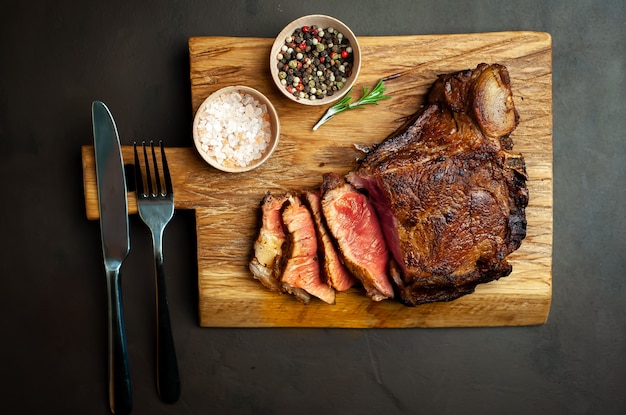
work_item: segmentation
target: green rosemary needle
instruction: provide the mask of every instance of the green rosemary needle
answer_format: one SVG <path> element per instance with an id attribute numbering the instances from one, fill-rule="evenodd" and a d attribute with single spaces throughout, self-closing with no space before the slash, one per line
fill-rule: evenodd
<path id="1" fill-rule="evenodd" d="M 322 125 L 334 117 L 335 115 L 348 110 L 356 108 L 361 108 L 367 104 L 378 104 L 378 101 L 391 98 L 390 96 L 384 95 L 385 88 L 384 86 L 383 79 L 380 79 L 374 88 L 370 92 L 368 87 L 363 86 L 362 92 L 362 96 L 358 101 L 351 103 L 352 99 L 350 95 L 352 91 L 351 87 L 345 96 L 327 110 L 317 123 L 313 126 L 313 131 L 315 131 Z"/>

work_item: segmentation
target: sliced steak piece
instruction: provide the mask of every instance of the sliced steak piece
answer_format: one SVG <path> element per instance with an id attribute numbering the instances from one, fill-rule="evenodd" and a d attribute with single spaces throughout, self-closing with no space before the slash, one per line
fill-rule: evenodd
<path id="1" fill-rule="evenodd" d="M 330 304 L 334 304 L 336 295 L 335 290 L 322 281 L 317 253 L 318 249 L 315 226 L 310 212 L 297 196 L 288 195 L 288 204 L 284 209 L 282 215 L 283 221 L 287 228 L 289 239 L 285 266 L 282 273 L 281 280 L 284 289 L 306 303 L 310 300 L 310 294 Z"/>
<path id="2" fill-rule="evenodd" d="M 389 255 L 376 213 L 365 195 L 359 192 L 342 177 L 334 173 L 323 174 L 322 193 L 322 210 L 329 230 L 337 244 L 344 263 L 355 277 L 360 280 L 364 287 L 368 296 L 373 300 L 378 301 L 395 296 L 388 275 L 388 265 Z"/>
<path id="3" fill-rule="evenodd" d="M 525 208 L 528 202 L 525 166 L 522 156 L 510 153 L 512 142 L 509 135 L 517 125 L 519 118 L 514 106 L 507 69 L 503 66 L 481 64 L 476 69 L 440 76 L 431 89 L 427 105 L 413 116 L 405 126 L 367 153 L 357 170 L 348 175 L 348 181 L 358 188 L 365 188 L 379 215 L 389 249 L 396 263 L 392 276 L 402 301 L 410 305 L 436 301 L 449 301 L 474 291 L 475 285 L 508 276 L 512 268 L 505 258 L 519 247 L 526 233 Z"/>
<path id="4" fill-rule="evenodd" d="M 318 256 L 321 267 L 323 277 L 328 285 L 339 291 L 346 291 L 357 283 L 358 280 L 352 275 L 342 262 L 327 228 L 322 212 L 321 201 L 321 195 L 319 191 L 306 191 L 304 195 L 305 200 L 310 210 L 315 223 L 318 242 Z"/>
<path id="5" fill-rule="evenodd" d="M 282 267 L 282 261 L 284 248 L 287 238 L 282 218 L 282 210 L 283 206 L 287 201 L 287 195 L 273 195 L 267 192 L 261 203 L 261 225 L 258 236 L 254 244 L 254 256 L 249 263 L 249 268 L 255 279 L 259 280 L 264 286 L 272 291 L 278 292 L 282 292 L 282 286 L 280 282 L 280 275 Z"/>

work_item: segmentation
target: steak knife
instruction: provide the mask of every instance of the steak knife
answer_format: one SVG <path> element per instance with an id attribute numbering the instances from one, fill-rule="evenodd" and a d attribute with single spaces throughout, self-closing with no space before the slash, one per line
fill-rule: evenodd
<path id="1" fill-rule="evenodd" d="M 111 412 L 117 415 L 129 414 L 132 408 L 131 385 L 124 327 L 120 275 L 120 268 L 130 249 L 130 243 L 128 219 L 127 193 L 123 161 L 117 128 L 109 109 L 101 101 L 93 101 L 92 106 L 92 117 L 94 141 L 101 237 L 107 285 L 109 331 L 108 329 L 109 403 Z"/>

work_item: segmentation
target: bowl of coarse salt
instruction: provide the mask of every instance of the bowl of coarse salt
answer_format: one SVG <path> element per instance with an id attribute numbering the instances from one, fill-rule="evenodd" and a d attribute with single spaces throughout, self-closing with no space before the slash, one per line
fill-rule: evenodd
<path id="1" fill-rule="evenodd" d="M 226 172 L 244 172 L 257 168 L 271 156 L 276 148 L 279 140 L 280 126 L 278 115 L 270 100 L 260 92 L 252 88 L 244 86 L 230 86 L 218 90 L 205 99 L 196 112 L 193 125 L 193 133 L 194 143 L 200 156 L 213 167 Z"/>

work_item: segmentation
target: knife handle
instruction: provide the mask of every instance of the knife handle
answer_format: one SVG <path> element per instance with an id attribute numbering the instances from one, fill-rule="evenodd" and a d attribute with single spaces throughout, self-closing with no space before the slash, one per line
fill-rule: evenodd
<path id="1" fill-rule="evenodd" d="M 176 353 L 169 311 L 168 300 L 166 290 L 165 275 L 163 263 L 163 257 L 159 249 L 155 256 L 156 278 L 156 293 L 157 297 L 156 301 L 157 313 L 157 385 L 160 398 L 164 403 L 174 403 L 179 399 L 180 393 L 180 380 Z"/>
<path id="2" fill-rule="evenodd" d="M 114 270 L 107 270 L 107 281 L 109 309 L 109 403 L 111 412 L 117 415 L 121 415 L 130 414 L 132 407 L 132 401 L 130 377 L 123 317 L 121 292 L 119 268 Z"/>

